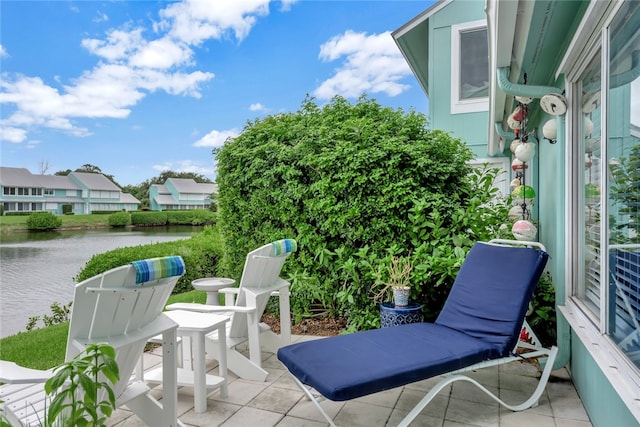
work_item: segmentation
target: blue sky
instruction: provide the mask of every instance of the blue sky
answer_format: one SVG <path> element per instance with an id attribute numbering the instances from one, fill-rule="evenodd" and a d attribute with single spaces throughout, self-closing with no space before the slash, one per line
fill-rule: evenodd
<path id="1" fill-rule="evenodd" d="M 221 145 L 227 137 L 237 135 L 248 121 L 271 114 L 296 111 L 308 93 L 322 105 L 337 93 L 353 101 L 363 92 L 383 105 L 427 113 L 427 99 L 389 34 L 429 7 L 432 1 L 324 1 L 290 0 L 271 2 L 267 0 L 121 1 L 18 1 L 0 1 L 0 144 L 0 166 L 27 167 L 32 173 L 52 173 L 92 163 L 124 185 L 136 185 L 167 170 L 197 173 L 215 179 L 215 168 L 212 148 Z"/>

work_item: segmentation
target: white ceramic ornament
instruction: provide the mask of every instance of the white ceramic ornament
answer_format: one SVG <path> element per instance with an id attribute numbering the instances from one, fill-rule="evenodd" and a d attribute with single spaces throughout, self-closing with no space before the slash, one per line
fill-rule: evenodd
<path id="1" fill-rule="evenodd" d="M 593 122 L 587 117 L 585 115 L 584 120 L 584 135 L 587 136 L 588 136 L 593 132 L 594 126 Z"/>
<path id="2" fill-rule="evenodd" d="M 521 140 L 519 139 L 515 139 L 511 142 L 510 146 L 510 150 L 514 155 L 515 153 L 515 151 L 518 145 L 522 144 Z"/>
<path id="3" fill-rule="evenodd" d="M 523 162 L 530 162 L 533 158 L 535 154 L 535 144 L 528 142 L 530 143 L 523 143 L 516 147 L 515 156 L 517 159 Z"/>
<path id="4" fill-rule="evenodd" d="M 557 123 L 556 119 L 550 119 L 544 124 L 543 129 L 543 133 L 544 137 L 550 140 L 556 140 L 557 138 Z"/>

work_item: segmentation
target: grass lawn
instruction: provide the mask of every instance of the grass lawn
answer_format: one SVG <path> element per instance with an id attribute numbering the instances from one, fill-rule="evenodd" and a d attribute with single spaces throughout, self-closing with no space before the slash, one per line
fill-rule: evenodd
<path id="1" fill-rule="evenodd" d="M 37 369 L 50 369 L 64 362 L 69 323 L 64 323 L 29 331 L 21 332 L 15 335 L 0 339 L 0 359 L 14 362 L 25 367 Z M 178 302 L 190 302 L 205 303 L 207 294 L 203 291 L 194 290 L 189 292 L 173 295 L 169 298 L 167 305 Z"/>
<path id="2" fill-rule="evenodd" d="M 108 219 L 111 214 L 88 214 L 86 215 L 61 215 L 58 217 L 62 219 L 62 226 L 58 229 L 81 229 L 104 228 L 109 228 Z M 28 216 L 0 216 L 0 234 L 15 232 L 28 231 L 26 223 Z"/>

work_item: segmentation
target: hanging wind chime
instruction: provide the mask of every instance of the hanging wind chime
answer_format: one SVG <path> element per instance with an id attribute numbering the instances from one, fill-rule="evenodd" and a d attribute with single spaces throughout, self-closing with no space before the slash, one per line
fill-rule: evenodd
<path id="1" fill-rule="evenodd" d="M 536 238 L 537 228 L 531 221 L 531 212 L 530 208 L 533 204 L 536 195 L 532 186 L 526 184 L 526 171 L 528 164 L 533 158 L 535 154 L 535 144 L 529 141 L 529 137 L 526 131 L 528 115 L 528 105 L 534 98 L 516 96 L 517 105 L 514 111 L 507 120 L 508 124 L 514 131 L 516 137 L 509 146 L 514 158 L 511 165 L 516 177 L 510 182 L 515 205 L 509 210 L 509 218 L 515 221 L 512 227 L 512 233 L 517 240 L 526 241 L 532 241 Z"/>

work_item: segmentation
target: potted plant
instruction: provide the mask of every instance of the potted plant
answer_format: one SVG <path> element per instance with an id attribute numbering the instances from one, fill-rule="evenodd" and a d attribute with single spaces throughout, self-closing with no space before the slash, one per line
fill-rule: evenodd
<path id="1" fill-rule="evenodd" d="M 396 307 L 403 307 L 409 305 L 410 288 L 413 265 L 410 256 L 392 256 L 386 270 L 386 274 L 379 274 L 375 284 L 379 287 L 374 298 L 375 302 L 387 301 L 391 299 Z M 386 277 L 383 280 L 382 276 Z"/>
<path id="2" fill-rule="evenodd" d="M 385 327 L 418 322 L 422 321 L 422 306 L 415 302 L 410 302 L 411 281 L 413 269 L 413 259 L 409 256 L 392 256 L 386 268 L 382 267 L 378 270 L 377 279 L 375 283 L 377 287 L 374 298 L 375 302 L 380 302 L 381 326 Z"/>

